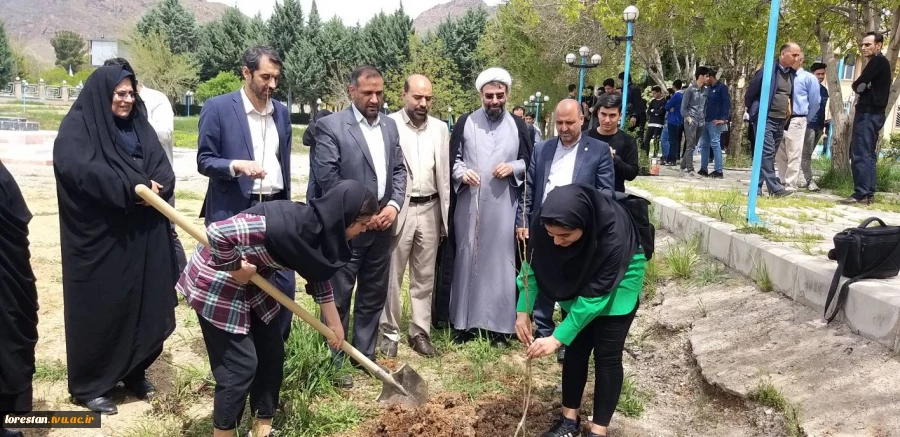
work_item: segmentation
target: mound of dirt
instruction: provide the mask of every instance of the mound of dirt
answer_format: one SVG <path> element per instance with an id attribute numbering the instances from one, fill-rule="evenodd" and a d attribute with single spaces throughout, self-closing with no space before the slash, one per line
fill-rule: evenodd
<path id="1" fill-rule="evenodd" d="M 454 393 L 441 393 L 432 397 L 428 404 L 417 407 L 394 406 L 387 408 L 371 427 L 371 435 L 379 437 L 409 437 L 429 435 L 455 437 L 510 436 L 514 434 L 522 413 L 522 398 L 511 395 L 502 395 L 488 396 L 474 403 L 470 401 L 466 395 Z M 558 405 L 547 405 L 535 397 L 530 408 L 526 426 L 529 435 L 538 435 L 549 427 L 558 413 Z"/>

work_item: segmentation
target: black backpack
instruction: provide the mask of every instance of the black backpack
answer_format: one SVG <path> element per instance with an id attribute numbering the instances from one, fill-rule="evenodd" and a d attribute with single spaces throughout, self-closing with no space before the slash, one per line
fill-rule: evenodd
<path id="1" fill-rule="evenodd" d="M 655 227 L 650 222 L 649 211 L 650 201 L 644 198 L 626 193 L 616 192 L 612 192 L 604 188 L 601 193 L 612 197 L 629 212 L 633 222 L 638 239 L 647 260 L 651 260 L 655 250 Z"/>

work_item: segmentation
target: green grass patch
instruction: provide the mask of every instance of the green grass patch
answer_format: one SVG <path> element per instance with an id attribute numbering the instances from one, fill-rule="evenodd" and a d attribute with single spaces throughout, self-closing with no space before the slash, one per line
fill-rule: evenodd
<path id="1" fill-rule="evenodd" d="M 641 416 L 645 409 L 645 405 L 651 398 L 650 392 L 639 390 L 636 385 L 631 374 L 625 374 L 619 400 L 615 410 L 626 417 L 636 418 Z"/>
<path id="2" fill-rule="evenodd" d="M 724 274 L 724 270 L 716 263 L 709 264 L 697 269 L 696 273 L 691 281 L 697 286 L 700 287 L 719 282 Z"/>
<path id="3" fill-rule="evenodd" d="M 173 132 L 174 146 L 175 147 L 191 149 L 198 149 L 198 134 L 196 133 L 176 131 Z"/>
<path id="4" fill-rule="evenodd" d="M 662 260 L 668 271 L 675 279 L 689 279 L 700 261 L 699 248 L 699 238 L 695 238 L 688 241 L 681 241 L 670 245 L 662 256 Z"/>
<path id="5" fill-rule="evenodd" d="M 731 156 L 727 156 L 725 160 L 724 166 L 728 168 L 748 168 L 752 167 L 752 155 L 742 154 L 738 157 Z"/>
<path id="6" fill-rule="evenodd" d="M 896 161 L 883 159 L 878 161 L 876 169 L 876 192 L 882 192 L 895 193 L 900 191 L 900 165 Z M 833 169 L 829 166 L 820 178 L 818 184 L 822 188 L 829 189 L 842 196 L 848 196 L 853 193 L 854 187 L 852 175 L 849 170 L 843 171 Z"/>
<path id="7" fill-rule="evenodd" d="M 792 231 L 789 233 L 769 233 L 766 238 L 771 241 L 782 242 L 816 243 L 814 242 L 824 241 L 825 237 L 821 235 L 801 230 L 800 232 Z"/>
<path id="8" fill-rule="evenodd" d="M 799 409 L 788 401 L 778 389 L 767 380 L 761 380 L 756 390 L 749 395 L 751 399 L 763 405 L 784 413 L 785 423 L 787 427 L 788 435 L 792 437 L 800 437 L 806 435 L 800 425 L 800 414 Z"/>
<path id="9" fill-rule="evenodd" d="M 201 192 L 194 191 L 188 190 L 180 190 L 176 189 L 176 193 L 175 194 L 176 200 L 191 200 L 202 201 L 205 197 L 205 193 Z"/>
<path id="10" fill-rule="evenodd" d="M 660 282 L 660 268 L 658 258 L 654 257 L 646 263 L 643 281 L 642 293 L 643 295 L 641 301 L 648 301 L 653 300 L 656 295 L 659 282 Z"/>
<path id="11" fill-rule="evenodd" d="M 770 292 L 774 290 L 774 285 L 768 272 L 768 269 L 764 261 L 757 259 L 756 262 L 754 275 L 754 279 L 758 286 L 762 292 Z"/>
<path id="12" fill-rule="evenodd" d="M 215 384 L 211 374 L 208 369 L 190 365 L 182 366 L 172 364 L 174 371 L 172 382 L 173 386 L 171 390 L 159 392 L 151 401 L 151 411 L 154 416 L 161 417 L 167 417 L 171 416 L 185 418 L 187 412 L 195 402 L 203 396 L 211 394 Z"/>
<path id="13" fill-rule="evenodd" d="M 53 382 L 63 381 L 67 379 L 67 365 L 60 360 L 56 360 L 51 362 L 39 361 L 36 364 L 35 369 L 34 380 Z"/>
<path id="14" fill-rule="evenodd" d="M 42 110 L 30 110 L 30 109 L 23 113 L 20 108 L 16 111 L 0 110 L 0 116 L 5 117 L 25 117 L 28 121 L 37 122 L 40 130 L 58 130 L 62 120 L 68 112 L 68 110 L 57 111 L 41 109 Z"/>
<path id="15" fill-rule="evenodd" d="M 189 117 L 175 117 L 174 122 L 174 131 L 177 132 L 188 133 L 192 133 L 197 134 L 199 131 L 199 113 L 198 115 Z"/>

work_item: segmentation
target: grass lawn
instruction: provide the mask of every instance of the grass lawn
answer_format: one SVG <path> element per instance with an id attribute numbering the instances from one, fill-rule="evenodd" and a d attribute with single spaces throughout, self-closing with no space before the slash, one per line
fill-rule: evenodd
<path id="1" fill-rule="evenodd" d="M 199 116 L 192 116 L 190 117 L 175 117 L 174 126 L 174 137 L 175 147 L 197 149 Z M 306 128 L 305 126 L 292 126 L 292 152 L 297 153 L 302 153 L 306 148 L 302 145 L 301 140 Z"/>

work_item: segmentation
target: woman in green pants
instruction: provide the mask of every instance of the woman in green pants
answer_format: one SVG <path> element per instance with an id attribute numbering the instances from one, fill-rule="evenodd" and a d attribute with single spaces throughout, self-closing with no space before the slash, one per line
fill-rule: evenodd
<path id="1" fill-rule="evenodd" d="M 537 358 L 553 354 L 562 344 L 567 346 L 562 375 L 562 415 L 544 437 L 581 437 L 581 419 L 578 413 L 587 379 L 590 354 L 594 354 L 596 375 L 592 424 L 586 437 L 605 437 L 620 394 L 623 378 L 622 354 L 626 337 L 635 315 L 642 286 L 646 260 L 635 225 L 629 212 L 617 200 L 585 185 L 569 185 L 556 188 L 547 195 L 539 214 L 530 225 L 530 242 L 531 266 L 536 287 L 532 286 L 520 293 L 516 326 L 517 337 L 527 345 L 528 358 Z M 537 293 L 544 293 L 566 310 L 568 315 L 549 337 L 533 339 L 530 317 Z"/>

